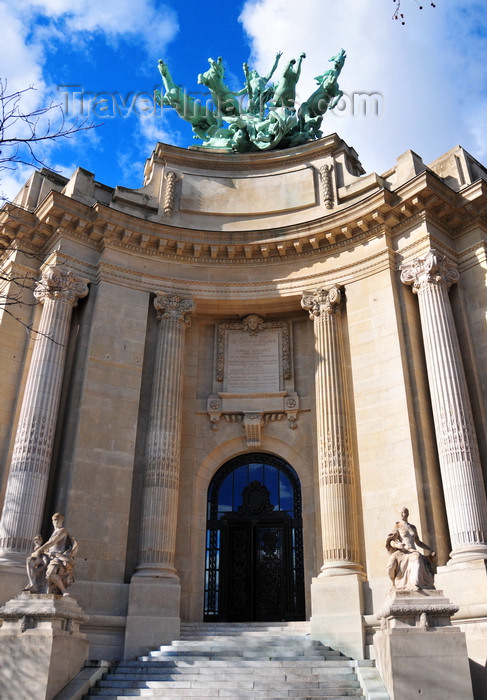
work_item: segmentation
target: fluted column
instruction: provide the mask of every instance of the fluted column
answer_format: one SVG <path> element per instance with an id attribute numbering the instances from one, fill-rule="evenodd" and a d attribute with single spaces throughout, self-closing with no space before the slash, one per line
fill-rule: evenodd
<path id="1" fill-rule="evenodd" d="M 450 286 L 459 280 L 458 269 L 448 259 L 432 249 L 423 258 L 417 258 L 402 268 L 401 280 L 412 288 L 418 299 L 428 378 L 445 502 L 452 548 L 451 556 L 454 561 L 462 561 L 480 557 L 487 558 L 487 502 L 483 480 L 478 445 L 464 370 L 448 292 Z"/>
<path id="2" fill-rule="evenodd" d="M 319 287 L 314 294 L 304 293 L 301 303 L 314 321 L 316 360 L 315 378 L 319 476 L 323 554 L 323 563 L 320 576 L 360 572 L 357 510 L 356 479 L 352 448 L 350 423 L 341 322 L 341 291 L 337 285 L 328 290 Z"/>
<path id="3" fill-rule="evenodd" d="M 158 315 L 159 325 L 147 441 L 139 554 L 139 563 L 135 575 L 177 577 L 174 565 L 178 501 L 182 408 L 183 356 L 185 327 L 190 324 L 190 315 L 194 309 L 194 302 L 190 299 L 184 299 L 176 294 L 157 293 L 154 303 Z"/>
<path id="4" fill-rule="evenodd" d="M 53 267 L 46 269 L 33 294 L 44 305 L 37 332 L 18 423 L 0 526 L 0 556 L 10 562 L 25 561 L 25 554 L 32 552 L 32 538 L 40 530 L 49 475 L 65 363 L 72 310 L 81 298 L 88 294 L 87 280 L 75 277 L 72 272 Z"/>

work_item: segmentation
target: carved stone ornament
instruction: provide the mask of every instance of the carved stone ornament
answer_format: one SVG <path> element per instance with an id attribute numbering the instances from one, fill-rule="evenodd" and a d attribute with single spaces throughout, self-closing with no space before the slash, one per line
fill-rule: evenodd
<path id="1" fill-rule="evenodd" d="M 322 193 L 324 204 L 327 209 L 333 209 L 334 197 L 331 173 L 333 169 L 333 165 L 325 164 L 320 169 L 320 176 L 322 188 Z"/>
<path id="2" fill-rule="evenodd" d="M 258 481 L 252 481 L 249 485 L 245 487 L 242 493 L 242 505 L 240 505 L 238 509 L 239 513 L 257 515 L 274 511 L 274 505 L 271 504 L 270 499 L 270 492 L 265 486 Z"/>
<path id="3" fill-rule="evenodd" d="M 416 258 L 402 266 L 401 277 L 402 282 L 407 285 L 412 285 L 413 292 L 416 293 L 430 284 L 443 285 L 448 289 L 453 284 L 457 282 L 459 278 L 459 273 L 456 265 L 449 260 L 446 256 L 440 254 L 434 248 L 427 252 L 425 256 Z"/>
<path id="4" fill-rule="evenodd" d="M 210 395 L 207 399 L 207 412 L 209 416 L 211 431 L 217 431 L 219 420 L 223 417 L 227 423 L 243 423 L 246 433 L 248 448 L 260 447 L 262 430 L 270 423 L 282 421 L 287 416 L 289 428 L 293 430 L 297 429 L 297 420 L 299 409 L 299 395 L 292 393 L 279 398 L 282 403 L 282 409 L 270 411 L 240 411 L 225 407 L 225 401 L 217 394 Z"/>
<path id="5" fill-rule="evenodd" d="M 88 295 L 88 280 L 83 278 L 78 278 L 71 272 L 56 266 L 57 267 L 48 267 L 43 273 L 34 291 L 34 296 L 40 303 L 44 303 L 48 299 L 60 300 L 74 307 L 77 305 L 79 299 Z"/>
<path id="6" fill-rule="evenodd" d="M 187 326 L 191 324 L 190 315 L 194 310 L 195 304 L 190 298 L 183 298 L 176 293 L 169 294 L 162 292 L 156 292 L 156 296 L 154 299 L 154 306 L 157 312 L 157 316 L 159 321 L 163 319 L 171 319 L 182 323 Z"/>
<path id="7" fill-rule="evenodd" d="M 315 293 L 303 292 L 301 303 L 302 308 L 308 311 L 311 319 L 319 318 L 324 314 L 328 315 L 341 313 L 341 286 L 335 285 L 328 290 L 320 286 Z"/>
<path id="8" fill-rule="evenodd" d="M 175 192 L 175 189 L 177 178 L 176 172 L 170 171 L 166 175 L 166 183 L 164 201 L 164 212 L 167 217 L 172 216 L 173 212 Z"/>
<path id="9" fill-rule="evenodd" d="M 441 591 L 433 590 L 421 591 L 421 594 L 407 591 L 396 591 L 390 593 L 381 609 L 375 613 L 381 622 L 381 629 L 393 627 L 414 628 L 425 629 L 429 627 L 440 627 L 451 626 L 451 618 L 460 608 L 452 603 Z"/>
<path id="10" fill-rule="evenodd" d="M 271 329 L 279 329 L 281 333 L 282 375 L 285 380 L 289 380 L 291 376 L 290 341 L 289 327 L 287 322 L 283 321 L 267 321 L 261 317 L 255 314 L 250 314 L 241 320 L 222 323 L 218 325 L 217 336 L 217 356 L 216 379 L 219 382 L 223 382 L 224 378 L 225 356 L 225 333 L 229 330 L 239 330 L 254 336 L 260 332 Z"/>

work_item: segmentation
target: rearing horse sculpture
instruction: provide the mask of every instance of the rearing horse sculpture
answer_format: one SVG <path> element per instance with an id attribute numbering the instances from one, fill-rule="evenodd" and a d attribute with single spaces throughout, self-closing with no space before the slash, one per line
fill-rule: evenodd
<path id="1" fill-rule="evenodd" d="M 215 113 L 207 108 L 203 108 L 201 102 L 188 95 L 183 88 L 175 84 L 167 65 L 161 58 L 158 62 L 158 68 L 164 85 L 165 93 L 163 96 L 159 90 L 155 90 L 155 97 L 156 103 L 160 106 L 166 105 L 174 108 L 180 117 L 191 123 L 193 131 L 198 138 L 205 140 L 209 138 L 207 134 L 208 129 L 213 126 L 218 126 L 222 123 Z"/>
<path id="2" fill-rule="evenodd" d="M 224 116 L 236 116 L 240 114 L 240 106 L 238 101 L 235 97 L 235 93 L 232 92 L 224 82 L 224 70 L 222 57 L 219 57 L 217 61 L 209 57 L 210 68 L 205 72 L 198 75 L 198 83 L 208 87 L 212 95 L 214 105 L 218 113 Z"/>

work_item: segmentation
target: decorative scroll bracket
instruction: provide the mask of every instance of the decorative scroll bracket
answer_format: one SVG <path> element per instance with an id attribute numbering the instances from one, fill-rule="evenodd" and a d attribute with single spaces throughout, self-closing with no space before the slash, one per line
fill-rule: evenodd
<path id="1" fill-rule="evenodd" d="M 299 397 L 296 393 L 288 394 L 282 391 L 280 396 L 272 397 L 273 410 L 244 410 L 250 402 L 263 401 L 268 405 L 269 401 L 262 398 L 220 394 L 211 394 L 207 400 L 207 410 L 212 431 L 217 431 L 219 422 L 222 416 L 229 423 L 243 422 L 246 431 L 248 447 L 259 447 L 261 442 L 261 430 L 271 422 L 280 421 L 287 416 L 289 428 L 293 430 L 297 428 L 297 421 L 299 410 Z"/>

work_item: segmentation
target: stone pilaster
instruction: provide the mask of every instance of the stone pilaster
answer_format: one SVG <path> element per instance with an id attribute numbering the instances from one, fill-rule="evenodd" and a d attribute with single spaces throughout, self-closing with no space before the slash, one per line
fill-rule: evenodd
<path id="1" fill-rule="evenodd" d="M 36 336 L 17 428 L 0 527 L 0 554 L 4 559 L 4 563 L 24 563 L 26 554 L 32 552 L 32 537 L 40 530 L 49 475 L 67 348 L 72 310 L 81 298 L 88 294 L 87 280 L 75 277 L 72 272 L 56 267 L 46 268 L 34 292 L 35 297 L 44 305 Z"/>
<path id="2" fill-rule="evenodd" d="M 158 316 L 159 326 L 146 451 L 146 458 L 138 565 L 136 575 L 176 577 L 174 564 L 177 518 L 182 410 L 182 391 L 184 332 L 190 321 L 190 315 L 194 309 L 194 302 L 174 294 L 157 293 L 154 303 Z"/>
<path id="3" fill-rule="evenodd" d="M 319 289 L 313 294 L 303 294 L 302 307 L 307 310 L 314 321 L 315 343 L 317 362 L 315 378 L 319 476 L 323 549 L 323 564 L 320 576 L 360 571 L 355 468 L 351 444 L 351 433 L 341 324 L 340 320 L 342 295 L 339 287 L 335 286 L 329 290 Z"/>
<path id="4" fill-rule="evenodd" d="M 448 292 L 451 285 L 459 280 L 458 270 L 448 259 L 433 249 L 421 258 L 417 258 L 402 268 L 401 279 L 404 283 L 411 286 L 418 299 L 428 378 L 445 502 L 452 548 L 451 559 L 459 562 L 481 557 L 487 559 L 487 505 L 477 440 L 465 375 Z"/>

